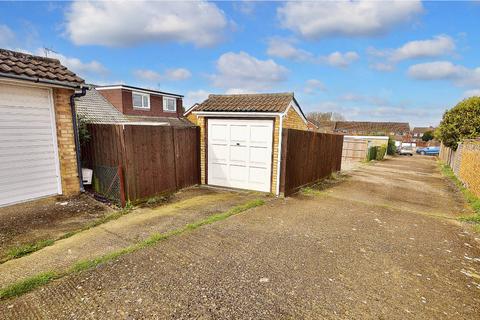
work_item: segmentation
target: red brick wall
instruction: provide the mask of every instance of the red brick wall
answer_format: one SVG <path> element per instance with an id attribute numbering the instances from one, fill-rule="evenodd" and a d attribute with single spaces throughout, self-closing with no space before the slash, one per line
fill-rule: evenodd
<path id="1" fill-rule="evenodd" d="M 99 90 L 100 93 L 108 100 L 119 110 L 123 113 L 127 115 L 146 116 L 169 117 L 179 117 L 183 115 L 183 107 L 181 98 L 177 98 L 177 112 L 164 112 L 163 107 L 163 95 L 158 95 L 150 94 L 150 110 L 142 110 L 133 108 L 132 94 L 132 90 L 122 89 L 113 89 L 111 90 Z"/>

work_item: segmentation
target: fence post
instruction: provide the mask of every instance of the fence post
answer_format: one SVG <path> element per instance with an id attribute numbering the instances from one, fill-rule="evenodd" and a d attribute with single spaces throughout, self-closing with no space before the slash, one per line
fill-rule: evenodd
<path id="1" fill-rule="evenodd" d="M 119 190 L 121 207 L 124 208 L 126 205 L 125 188 L 123 172 L 122 167 L 123 166 L 119 165 L 117 171 L 118 169 L 119 185 Z"/>

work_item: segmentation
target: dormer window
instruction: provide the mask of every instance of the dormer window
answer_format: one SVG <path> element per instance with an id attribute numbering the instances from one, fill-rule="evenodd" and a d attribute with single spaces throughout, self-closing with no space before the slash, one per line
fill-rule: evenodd
<path id="1" fill-rule="evenodd" d="M 137 92 L 132 92 L 132 94 L 133 108 L 138 109 L 149 110 L 150 108 L 150 95 L 148 94 Z"/>
<path id="2" fill-rule="evenodd" d="M 163 110 L 167 112 L 176 112 L 176 99 L 174 98 L 168 97 L 164 97 L 163 100 Z"/>

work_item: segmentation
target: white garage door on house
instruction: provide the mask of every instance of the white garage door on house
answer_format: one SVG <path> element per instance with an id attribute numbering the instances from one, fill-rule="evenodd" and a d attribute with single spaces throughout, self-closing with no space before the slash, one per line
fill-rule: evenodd
<path id="1" fill-rule="evenodd" d="M 10 204 L 61 193 L 61 188 L 54 112 L 51 93 L 49 89 L 6 84 L 0 84 L 0 206 Z"/>
<path id="2" fill-rule="evenodd" d="M 254 190 L 266 192 L 270 192 L 272 159 L 273 120 L 257 120 L 217 119 L 208 119 L 208 152 L 207 156 L 208 160 L 208 184 L 212 185 Z"/>

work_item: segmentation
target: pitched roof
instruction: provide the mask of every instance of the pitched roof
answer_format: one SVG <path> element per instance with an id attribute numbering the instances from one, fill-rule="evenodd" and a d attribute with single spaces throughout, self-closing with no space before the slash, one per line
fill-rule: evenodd
<path id="1" fill-rule="evenodd" d="M 413 127 L 415 128 L 411 131 L 414 133 L 424 133 L 429 131 L 433 131 L 436 129 L 433 127 Z"/>
<path id="2" fill-rule="evenodd" d="M 408 123 L 396 122 L 371 122 L 349 121 L 338 121 L 335 125 L 335 131 L 350 131 L 371 133 L 378 132 L 384 132 L 388 133 L 393 132 L 410 132 L 410 127 Z"/>
<path id="3" fill-rule="evenodd" d="M 135 116 L 125 115 L 113 106 L 106 98 L 93 88 L 89 89 L 83 97 L 76 98 L 75 102 L 77 114 L 83 118 L 85 122 L 96 124 L 155 124 L 179 127 L 189 127 L 194 125 L 186 119 L 174 117 L 161 117 L 139 116 Z"/>
<path id="4" fill-rule="evenodd" d="M 9 76 L 20 78 L 25 80 L 45 82 L 62 85 L 77 87 L 84 84 L 84 80 L 61 64 L 59 60 L 50 58 L 41 57 L 19 52 L 2 49 L 0 49 L 0 75 Z"/>
<path id="5" fill-rule="evenodd" d="M 232 112 L 282 112 L 286 111 L 294 97 L 293 93 L 264 93 L 260 94 L 242 94 L 216 95 L 212 94 L 204 101 L 191 109 L 191 111 Z"/>
<path id="6" fill-rule="evenodd" d="M 106 124 L 119 124 L 128 122 L 126 116 L 117 109 L 102 95 L 94 89 L 87 90 L 86 95 L 75 99 L 76 110 L 78 115 L 82 117 L 87 123 Z"/>

